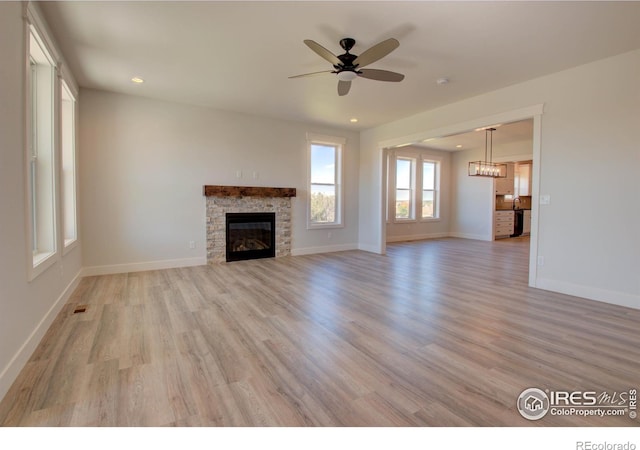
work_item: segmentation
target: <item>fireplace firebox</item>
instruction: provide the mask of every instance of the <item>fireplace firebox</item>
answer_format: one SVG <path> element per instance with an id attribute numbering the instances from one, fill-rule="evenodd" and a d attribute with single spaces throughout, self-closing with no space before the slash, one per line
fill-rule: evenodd
<path id="1" fill-rule="evenodd" d="M 253 259 L 275 257 L 275 213 L 226 213 L 226 262 Z"/>

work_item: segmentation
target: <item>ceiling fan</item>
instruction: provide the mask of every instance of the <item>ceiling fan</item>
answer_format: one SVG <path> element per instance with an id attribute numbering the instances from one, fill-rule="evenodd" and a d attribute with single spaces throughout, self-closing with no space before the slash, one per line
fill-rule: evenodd
<path id="1" fill-rule="evenodd" d="M 349 92 L 352 80 L 358 77 L 381 81 L 398 82 L 404 80 L 404 75 L 399 73 L 385 70 L 362 68 L 379 60 L 396 49 L 399 45 L 399 41 L 392 38 L 383 41 L 375 45 L 364 52 L 360 56 L 349 53 L 355 44 L 355 40 L 351 38 L 345 38 L 340 40 L 340 45 L 345 51 L 345 53 L 337 56 L 319 44 L 312 40 L 304 40 L 304 43 L 313 51 L 326 60 L 333 64 L 334 70 L 329 70 L 298 75 L 289 77 L 290 78 L 296 78 L 312 76 L 327 73 L 337 74 L 338 78 L 338 96 L 344 96 Z"/>

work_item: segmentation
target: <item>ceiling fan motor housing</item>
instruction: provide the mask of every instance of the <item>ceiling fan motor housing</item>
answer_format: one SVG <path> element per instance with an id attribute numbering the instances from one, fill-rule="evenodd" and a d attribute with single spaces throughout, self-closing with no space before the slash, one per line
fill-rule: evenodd
<path id="1" fill-rule="evenodd" d="M 355 44 L 355 39 L 351 38 L 344 38 L 340 40 L 340 45 L 347 53 Z"/>
<path id="2" fill-rule="evenodd" d="M 341 61 L 341 65 L 334 65 L 335 70 L 338 74 L 344 71 L 348 71 L 357 73 L 356 69 L 358 65 L 353 64 L 354 60 L 359 56 L 348 53 L 355 44 L 355 39 L 351 38 L 345 38 L 340 41 L 340 45 L 345 51 L 345 53 L 336 57 Z"/>

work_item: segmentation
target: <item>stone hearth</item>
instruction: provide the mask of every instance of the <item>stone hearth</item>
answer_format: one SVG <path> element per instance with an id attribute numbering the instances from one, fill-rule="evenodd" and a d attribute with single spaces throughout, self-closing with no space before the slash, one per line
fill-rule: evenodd
<path id="1" fill-rule="evenodd" d="M 203 192 L 206 197 L 207 256 L 208 264 L 226 262 L 226 213 L 274 212 L 276 216 L 276 233 L 275 239 L 276 247 L 276 257 L 291 255 L 291 198 L 296 196 L 296 188 L 249 187 L 243 186 L 204 186 Z"/>

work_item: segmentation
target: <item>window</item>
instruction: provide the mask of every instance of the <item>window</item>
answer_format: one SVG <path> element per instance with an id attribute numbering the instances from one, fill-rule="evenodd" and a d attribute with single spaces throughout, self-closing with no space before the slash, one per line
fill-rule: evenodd
<path id="1" fill-rule="evenodd" d="M 77 241 L 76 198 L 75 155 L 75 109 L 76 101 L 67 84 L 61 80 L 61 109 L 60 113 L 61 143 L 62 177 L 62 203 L 63 213 L 64 247 L 67 248 Z"/>
<path id="2" fill-rule="evenodd" d="M 27 277 L 30 282 L 61 259 L 64 254 L 74 248 L 78 240 L 77 229 L 76 181 L 77 89 L 72 74 L 66 70 L 55 43 L 46 32 L 47 26 L 33 2 L 25 2 L 25 15 L 27 25 L 24 29 L 25 57 L 25 170 L 26 186 L 25 205 L 27 213 L 25 223 L 29 264 Z"/>
<path id="3" fill-rule="evenodd" d="M 437 163 L 433 161 L 423 161 L 422 192 L 422 218 L 434 218 L 438 217 L 437 212 L 437 200 L 436 181 Z"/>
<path id="4" fill-rule="evenodd" d="M 395 201 L 395 219 L 415 219 L 414 211 L 415 160 L 407 158 L 396 158 Z"/>
<path id="5" fill-rule="evenodd" d="M 308 139 L 310 167 L 309 172 L 309 189 L 308 228 L 342 226 L 342 150 L 345 140 L 340 138 L 316 136 L 309 135 Z"/>
<path id="6" fill-rule="evenodd" d="M 440 158 L 430 153 L 412 149 L 404 149 L 400 151 L 394 150 L 389 153 L 387 161 L 387 184 L 388 190 L 387 219 L 392 218 L 397 222 L 408 222 L 417 220 L 424 221 L 430 221 L 439 219 L 440 179 Z"/>
<path id="7" fill-rule="evenodd" d="M 54 169 L 55 165 L 54 97 L 55 65 L 41 38 L 31 25 L 29 37 L 29 70 L 27 74 L 27 83 L 29 100 L 27 104 L 28 150 L 28 209 L 30 214 L 29 229 L 32 257 L 32 267 L 36 268 L 56 253 L 55 204 L 55 184 Z M 31 278 L 37 275 L 32 273 Z"/>

